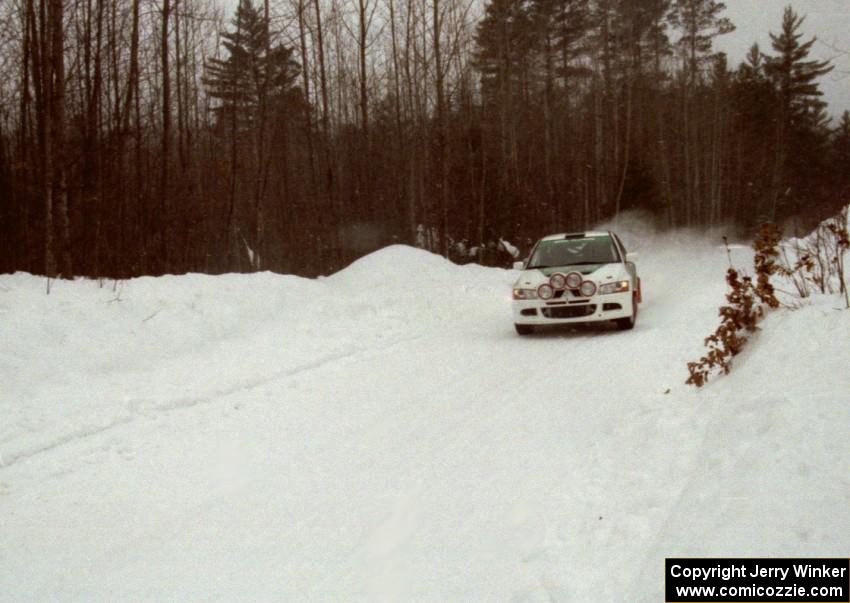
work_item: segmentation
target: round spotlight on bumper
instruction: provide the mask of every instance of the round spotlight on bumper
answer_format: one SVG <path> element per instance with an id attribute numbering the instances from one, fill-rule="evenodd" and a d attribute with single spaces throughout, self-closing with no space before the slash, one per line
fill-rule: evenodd
<path id="1" fill-rule="evenodd" d="M 554 289 L 559 290 L 564 288 L 566 284 L 566 277 L 564 274 L 556 272 L 550 276 L 549 283 Z"/>
<path id="2" fill-rule="evenodd" d="M 566 286 L 571 289 L 578 289 L 582 284 L 582 277 L 581 273 L 577 272 L 572 272 L 566 275 Z"/>
<path id="3" fill-rule="evenodd" d="M 552 299 L 554 296 L 554 289 L 549 283 L 544 283 L 539 286 L 537 290 L 538 297 L 541 299 L 546 300 Z"/>
<path id="4" fill-rule="evenodd" d="M 591 297 L 596 293 L 597 287 L 595 283 L 588 280 L 586 280 L 581 283 L 580 290 L 581 295 L 585 297 Z"/>

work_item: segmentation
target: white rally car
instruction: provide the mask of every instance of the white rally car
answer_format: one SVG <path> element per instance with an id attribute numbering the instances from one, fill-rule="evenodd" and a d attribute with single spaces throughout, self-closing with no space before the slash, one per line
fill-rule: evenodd
<path id="1" fill-rule="evenodd" d="M 545 237 L 536 244 L 526 262 L 516 262 L 514 268 L 523 270 L 513 287 L 513 318 L 517 334 L 524 335 L 532 333 L 536 326 L 583 323 L 602 321 L 614 321 L 619 329 L 630 329 L 634 327 L 641 299 L 640 282 L 634 262 L 636 254 L 628 254 L 616 234 L 608 231 L 559 234 Z"/>

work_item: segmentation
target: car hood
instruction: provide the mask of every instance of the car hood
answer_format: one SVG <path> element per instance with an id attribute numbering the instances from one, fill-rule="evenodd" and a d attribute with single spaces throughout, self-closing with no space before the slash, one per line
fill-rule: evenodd
<path id="1" fill-rule="evenodd" d="M 535 288 L 546 282 L 553 273 L 559 272 L 565 274 L 572 272 L 580 272 L 586 279 L 594 282 L 598 285 L 621 280 L 628 280 L 630 276 L 622 263 L 617 263 L 571 266 L 563 266 L 531 269 L 522 271 L 514 286 L 518 288 Z"/>

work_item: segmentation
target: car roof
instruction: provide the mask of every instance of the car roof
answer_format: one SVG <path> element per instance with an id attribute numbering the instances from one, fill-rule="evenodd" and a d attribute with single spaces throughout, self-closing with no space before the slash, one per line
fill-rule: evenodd
<path id="1" fill-rule="evenodd" d="M 599 237 L 608 236 L 612 234 L 608 231 L 585 231 L 583 232 L 562 233 L 544 236 L 541 240 L 546 241 L 570 238 Z"/>

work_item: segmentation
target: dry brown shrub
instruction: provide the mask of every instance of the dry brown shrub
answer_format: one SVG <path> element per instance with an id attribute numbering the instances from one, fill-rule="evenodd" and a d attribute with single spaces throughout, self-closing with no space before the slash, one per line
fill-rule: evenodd
<path id="1" fill-rule="evenodd" d="M 727 374 L 731 368 L 731 359 L 739 353 L 765 313 L 765 307 L 774 308 L 779 306 L 770 277 L 781 270 L 777 262 L 779 254 L 778 245 L 781 238 L 781 231 L 776 225 L 766 224 L 761 227 L 753 244 L 756 279 L 755 284 L 750 276 L 742 276 L 731 264 L 726 274 L 726 280 L 729 290 L 726 295 L 727 304 L 719 307 L 720 324 L 714 333 L 705 338 L 704 344 L 709 350 L 699 361 L 687 363 L 689 374 L 686 384 L 702 387 L 713 373 Z"/>

